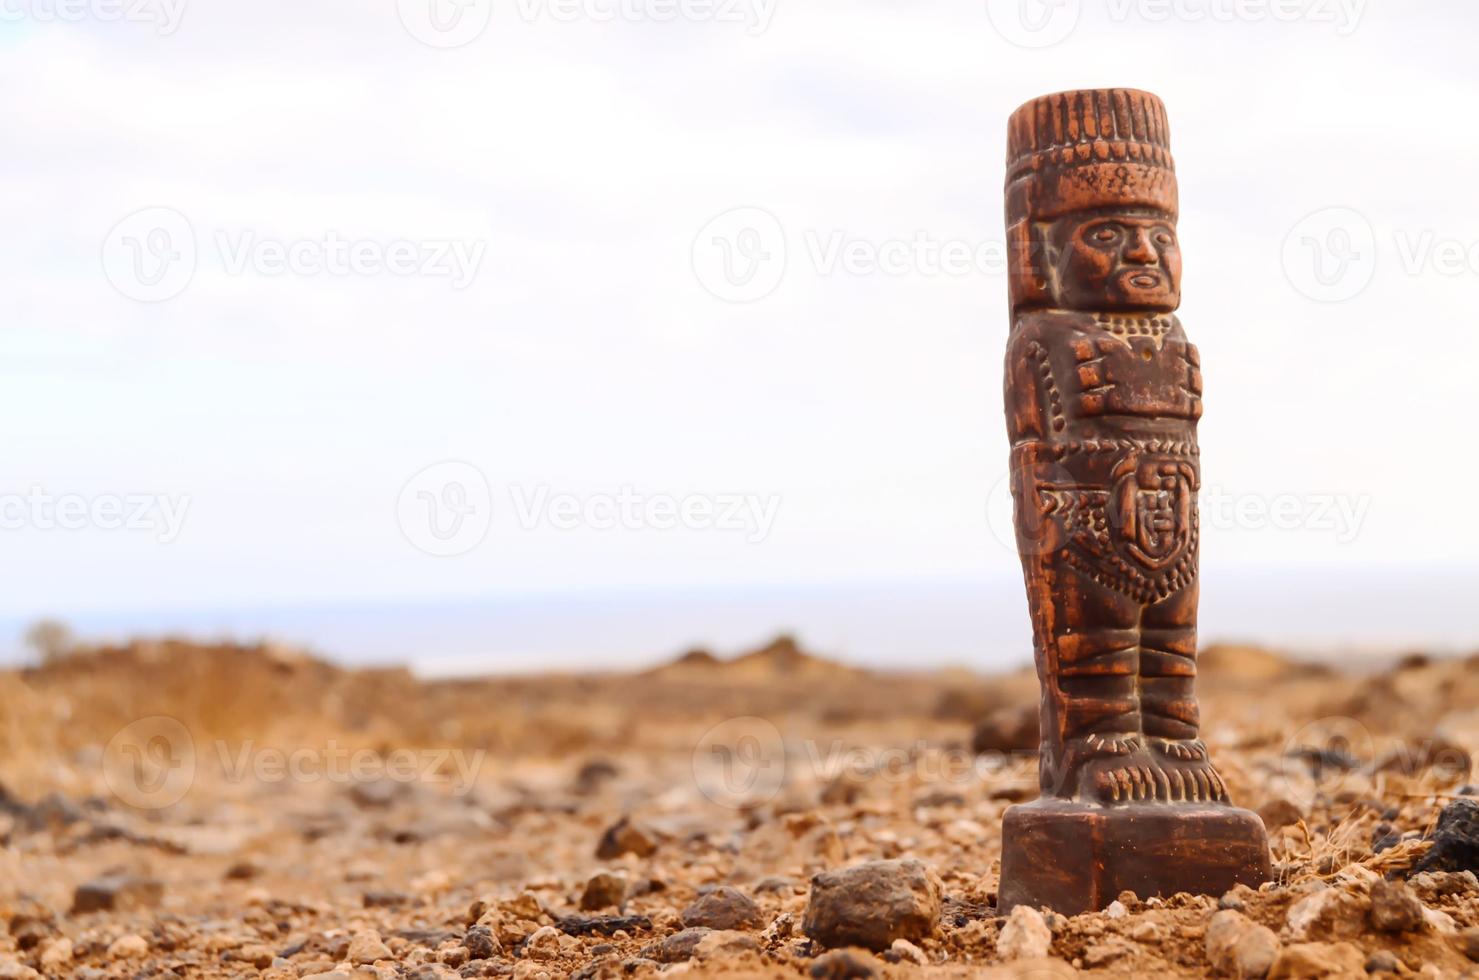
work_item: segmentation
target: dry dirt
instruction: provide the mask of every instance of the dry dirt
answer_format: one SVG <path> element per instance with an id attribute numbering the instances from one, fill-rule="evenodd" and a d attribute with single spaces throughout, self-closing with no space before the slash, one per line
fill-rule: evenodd
<path id="1" fill-rule="evenodd" d="M 995 908 L 1002 811 L 1035 795 L 1035 754 L 1020 750 L 1022 709 L 1037 700 L 1032 674 L 881 674 L 851 669 L 805 653 L 785 639 L 730 661 L 695 652 L 647 673 L 421 682 L 402 670 L 348 671 L 288 650 L 165 641 L 77 651 L 37 668 L 0 673 L 0 977 L 545 977 L 699 976 L 1184 977 L 1211 975 L 1205 931 L 1221 900 L 1274 932 L 1279 949 L 1270 976 L 1365 976 L 1372 966 L 1403 976 L 1477 976 L 1479 884 L 1455 867 L 1412 875 L 1443 808 L 1470 791 L 1469 757 L 1479 744 L 1479 658 L 1439 660 L 1414 655 L 1357 673 L 1293 662 L 1266 650 L 1214 647 L 1203 653 L 1200 687 L 1207 740 L 1236 802 L 1265 814 L 1278 880 L 1258 893 L 1226 896 L 1128 896 L 1106 913 L 1045 920 L 1052 933 L 1046 957 L 1008 961 Z M 812 875 L 872 860 L 920 860 L 942 902 L 929 934 L 871 953 L 831 954 L 803 932 Z M 1412 876 L 1403 893 L 1420 901 L 1420 920 L 1379 931 L 1369 907 L 1377 880 Z M 687 921 L 735 928 L 679 937 Z"/>

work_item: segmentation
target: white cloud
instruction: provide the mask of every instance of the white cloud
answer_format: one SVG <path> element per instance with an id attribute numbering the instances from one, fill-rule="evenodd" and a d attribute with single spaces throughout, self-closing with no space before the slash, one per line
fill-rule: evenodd
<path id="1" fill-rule="evenodd" d="M 977 3 L 783 2 L 760 37 L 719 24 L 520 22 L 503 3 L 481 39 L 449 52 L 422 46 L 401 29 L 392 4 L 193 3 L 171 37 L 134 25 L 12 23 L 0 70 L 0 128 L 8 135 L 0 191 L 9 233 L 0 244 L 9 307 L 0 370 L 10 480 L 59 492 L 190 494 L 190 517 L 175 543 L 96 532 L 8 534 L 7 611 L 459 594 L 537 588 L 995 575 L 1014 566 L 983 519 L 985 493 L 1007 463 L 999 393 L 1006 320 L 1002 277 L 819 277 L 798 258 L 803 233 L 998 242 L 1005 116 L 1031 95 L 1086 84 L 1136 84 L 1167 98 L 1182 177 L 1188 328 L 1205 353 L 1207 386 L 1206 477 L 1233 491 L 1369 496 L 1369 520 L 1352 543 L 1317 532 L 1211 532 L 1205 560 L 1220 567 L 1325 561 L 1368 566 L 1471 558 L 1479 531 L 1437 503 L 1475 481 L 1475 464 L 1459 445 L 1470 403 L 1475 278 L 1402 275 L 1390 244 L 1398 229 L 1479 241 L 1479 201 L 1461 185 L 1479 153 L 1461 123 L 1478 81 L 1462 43 L 1477 15 L 1466 7 L 1442 36 L 1420 34 L 1416 15 L 1373 6 L 1350 38 L 1311 24 L 1111 23 L 1090 3 L 1077 35 L 1035 52 L 1004 44 Z M 495 520 L 488 547 L 457 561 L 428 560 L 409 549 L 393 522 L 395 497 L 410 475 L 441 458 L 472 461 L 497 485 L 544 483 L 561 490 L 780 494 L 773 534 L 759 547 L 711 535 L 528 531 Z M 219 231 L 296 239 L 336 232 L 376 240 L 463 237 L 487 242 L 481 274 L 466 291 L 432 279 L 228 276 L 208 246 Z M 1333 204 L 1362 210 L 1386 247 L 1374 284 L 1355 301 L 1323 307 L 1296 294 L 1279 268 L 1283 235 L 1303 214 Z M 792 264 L 778 292 L 753 306 L 728 306 L 705 293 L 690 271 L 692 238 L 714 214 L 748 204 L 772 210 L 791 236 Z M 155 204 L 190 217 L 203 254 L 191 287 L 170 303 L 141 306 L 111 291 L 99 265 L 103 236 L 126 213 Z"/>

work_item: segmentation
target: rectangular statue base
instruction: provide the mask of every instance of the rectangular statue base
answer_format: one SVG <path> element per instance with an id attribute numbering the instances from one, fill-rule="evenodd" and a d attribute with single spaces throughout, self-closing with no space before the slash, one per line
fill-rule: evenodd
<path id="1" fill-rule="evenodd" d="M 1270 859 L 1266 831 L 1261 819 L 1253 812 L 1233 807 L 1190 803 L 1130 805 L 1111 807 L 1049 799 L 1007 808 L 1003 823 L 1003 851 L 997 911 L 1005 916 L 1018 904 L 1050 908 L 1066 916 L 1103 909 L 1127 889 L 1143 899 L 1158 895 L 1168 897 L 1179 892 L 1220 895 L 1240 883 L 1256 888 L 1270 877 Z"/>

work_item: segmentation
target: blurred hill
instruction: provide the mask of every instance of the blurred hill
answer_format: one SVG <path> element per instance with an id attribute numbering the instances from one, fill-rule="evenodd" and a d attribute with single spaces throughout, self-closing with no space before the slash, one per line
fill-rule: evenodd
<path id="1" fill-rule="evenodd" d="M 967 726 L 999 709 L 1031 709 L 1037 702 L 1037 681 L 1029 668 L 990 676 L 959 670 L 893 674 L 850 667 L 804 649 L 795 637 L 785 635 L 729 659 L 698 649 L 641 672 L 529 675 L 426 681 L 401 668 L 346 669 L 303 651 L 272 644 L 200 644 L 179 637 L 54 650 L 41 665 L 0 672 L 0 758 L 95 749 L 132 721 L 160 714 L 178 720 L 199 738 L 237 739 L 250 736 L 287 744 L 339 736 L 360 745 L 459 744 L 508 755 L 551 755 L 613 743 L 639 742 L 660 724 L 727 716 L 759 715 L 846 724 L 924 718 Z M 1411 655 L 1380 669 L 1355 672 L 1297 661 L 1270 650 L 1245 646 L 1211 646 L 1202 652 L 1200 694 L 1213 725 L 1237 720 L 1251 724 L 1288 714 L 1346 715 L 1381 733 L 1440 725 L 1467 726 L 1479 698 L 1479 657 L 1447 660 Z"/>

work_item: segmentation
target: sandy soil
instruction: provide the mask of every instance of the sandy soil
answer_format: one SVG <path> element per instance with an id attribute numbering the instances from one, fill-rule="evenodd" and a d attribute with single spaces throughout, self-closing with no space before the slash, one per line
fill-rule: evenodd
<path id="1" fill-rule="evenodd" d="M 1046 954 L 1004 931 L 995 909 L 1001 814 L 1010 803 L 1035 797 L 1035 753 L 1023 747 L 1037 688 L 1031 673 L 889 675 L 853 670 L 803 652 L 787 639 L 729 661 L 696 651 L 648 673 L 420 682 L 404 671 L 349 671 L 276 647 L 201 647 L 174 640 L 76 652 L 39 668 L 0 673 L 0 977 L 368 977 L 722 975 L 732 977 L 861 976 L 1202 976 L 1214 973 L 1205 932 L 1221 903 L 1274 933 L 1272 976 L 1364 976 L 1373 965 L 1395 975 L 1477 976 L 1479 885 L 1455 865 L 1414 875 L 1402 894 L 1421 903 L 1418 920 L 1394 927 L 1371 910 L 1376 881 L 1412 876 L 1444 807 L 1471 789 L 1468 759 L 1479 744 L 1479 660 L 1432 660 L 1415 654 L 1360 674 L 1301 664 L 1255 648 L 1213 648 L 1203 652 L 1201 689 L 1206 739 L 1237 803 L 1262 812 L 1269 827 L 1278 881 L 1254 894 L 1129 897 L 1103 914 L 1047 918 Z M 939 913 L 927 933 L 871 952 L 831 953 L 803 932 L 813 875 L 866 861 L 918 858 L 939 895 Z"/>

